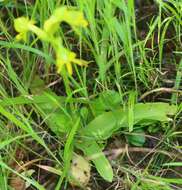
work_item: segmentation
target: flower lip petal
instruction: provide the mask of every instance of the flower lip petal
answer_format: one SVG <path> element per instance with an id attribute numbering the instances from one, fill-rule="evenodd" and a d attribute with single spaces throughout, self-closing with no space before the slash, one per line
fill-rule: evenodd
<path id="1" fill-rule="evenodd" d="M 64 65 L 64 62 L 59 61 L 58 60 L 56 64 L 57 66 L 57 72 L 60 73 L 61 73 L 62 70 Z"/>
<path id="2" fill-rule="evenodd" d="M 70 62 L 68 62 L 67 64 L 66 62 L 66 67 L 69 74 L 72 75 L 73 73 L 72 66 Z"/>

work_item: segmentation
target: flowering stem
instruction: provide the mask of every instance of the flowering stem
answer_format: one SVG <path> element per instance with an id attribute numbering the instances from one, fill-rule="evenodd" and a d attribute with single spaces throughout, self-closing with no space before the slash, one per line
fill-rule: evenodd
<path id="1" fill-rule="evenodd" d="M 29 30 L 36 34 L 38 37 L 39 38 L 44 41 L 50 42 L 50 38 L 47 33 L 43 30 L 32 24 L 31 24 L 29 28 Z"/>
<path id="2" fill-rule="evenodd" d="M 70 99 L 72 96 L 72 91 L 69 84 L 70 82 L 65 68 L 63 68 L 62 73 L 63 80 L 66 92 L 67 95 Z M 71 110 L 75 110 L 74 109 L 72 102 L 70 102 L 70 104 Z"/>

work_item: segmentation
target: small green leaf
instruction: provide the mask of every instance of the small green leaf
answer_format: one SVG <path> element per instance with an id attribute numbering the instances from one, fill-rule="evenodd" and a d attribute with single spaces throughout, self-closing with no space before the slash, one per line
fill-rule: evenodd
<path id="1" fill-rule="evenodd" d="M 90 141 L 84 140 L 83 142 L 79 143 L 76 144 L 77 148 L 81 149 L 88 158 L 94 163 L 96 168 L 98 172 L 106 181 L 111 182 L 112 182 L 113 178 L 113 171 L 111 166 L 109 162 L 102 151 L 102 150 L 99 146 L 95 141 Z"/>
<path id="2" fill-rule="evenodd" d="M 133 132 L 126 136 L 129 143 L 135 146 L 139 146 L 139 147 L 144 145 L 144 144 L 146 140 L 144 131 L 141 129 L 135 129 L 137 130 L 133 130 Z"/>

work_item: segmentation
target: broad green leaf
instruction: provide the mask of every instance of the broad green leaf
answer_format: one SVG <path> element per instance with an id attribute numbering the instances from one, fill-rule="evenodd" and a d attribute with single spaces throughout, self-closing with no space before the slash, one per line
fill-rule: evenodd
<path id="1" fill-rule="evenodd" d="M 91 141 L 83 140 L 84 141 L 76 144 L 77 148 L 81 149 L 84 153 L 94 164 L 99 174 L 107 181 L 112 182 L 113 178 L 113 171 L 111 166 L 109 162 L 102 151 L 102 150 L 99 146 L 95 141 Z"/>
<path id="2" fill-rule="evenodd" d="M 177 111 L 177 106 L 173 105 L 169 105 L 168 103 L 157 102 L 155 103 L 140 103 L 135 105 L 134 110 L 134 122 L 135 124 L 146 120 L 151 121 L 156 121 L 167 122 L 172 120 L 167 116 L 174 115 Z"/>
<path id="3" fill-rule="evenodd" d="M 116 92 L 112 90 L 108 90 L 108 91 L 103 92 L 99 94 L 99 97 L 93 100 L 90 105 L 91 105 L 92 111 L 94 112 L 95 116 L 96 116 L 103 113 L 105 111 L 110 110 L 108 111 L 113 110 L 119 107 L 121 101 L 121 97 L 120 97 L 119 93 Z"/>
<path id="4" fill-rule="evenodd" d="M 57 96 L 54 92 L 49 89 L 43 90 L 45 89 L 45 85 L 43 80 L 38 76 L 35 76 L 33 81 L 34 81 L 31 86 L 31 92 L 34 94 L 42 94 L 46 96 L 47 98 L 47 102 L 37 103 L 36 106 L 39 110 L 41 114 L 42 117 L 50 129 L 58 136 L 63 133 L 68 133 L 70 130 L 72 125 L 72 121 L 68 114 L 66 110 L 62 105 L 64 105 L 63 102 L 60 102 Z"/>
<path id="5" fill-rule="evenodd" d="M 118 109 L 115 111 L 105 112 L 97 117 L 89 123 L 86 127 L 81 130 L 80 129 L 80 134 L 83 136 L 91 137 L 96 140 L 101 140 L 109 138 L 113 133 L 121 128 L 129 129 L 128 128 L 128 110 Z M 142 124 L 140 125 L 150 124 L 154 123 L 157 121 L 164 122 L 168 122 L 172 119 L 167 116 L 169 115 L 173 115 L 177 112 L 177 107 L 173 105 L 170 105 L 166 103 L 139 103 L 134 105 L 134 119 L 133 124 L 136 125 Z"/>
<path id="6" fill-rule="evenodd" d="M 106 112 L 98 116 L 87 125 L 86 127 L 81 130 L 80 131 L 81 136 L 93 137 L 96 140 L 101 140 L 109 138 L 112 134 L 122 126 L 127 127 L 127 114 L 122 110 L 118 110 L 116 111 Z"/>
<path id="7" fill-rule="evenodd" d="M 49 114 L 49 112 L 47 118 L 45 121 L 51 130 L 58 136 L 61 134 L 65 133 L 69 133 L 70 130 L 73 124 L 71 119 L 61 111 L 56 111 L 55 113 L 53 112 Z"/>

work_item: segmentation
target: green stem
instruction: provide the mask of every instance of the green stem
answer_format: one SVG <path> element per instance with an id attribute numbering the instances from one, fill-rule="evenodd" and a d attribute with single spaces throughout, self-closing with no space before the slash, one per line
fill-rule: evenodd
<path id="1" fill-rule="evenodd" d="M 67 96 L 70 98 L 72 98 L 72 91 L 70 87 L 70 82 L 66 71 L 64 67 L 62 70 L 61 76 L 62 75 L 65 88 Z M 74 110 L 74 107 L 72 102 L 70 102 L 71 111 L 72 110 Z"/>

